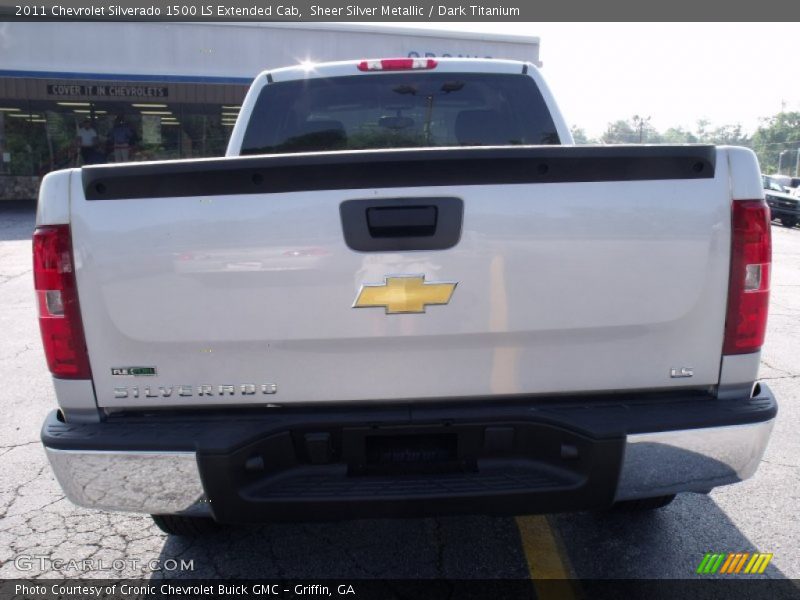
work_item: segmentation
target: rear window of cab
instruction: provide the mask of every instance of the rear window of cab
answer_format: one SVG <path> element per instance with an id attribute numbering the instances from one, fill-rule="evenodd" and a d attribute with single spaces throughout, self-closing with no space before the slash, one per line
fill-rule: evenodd
<path id="1" fill-rule="evenodd" d="M 298 80 L 268 84 L 261 90 L 245 132 L 241 153 L 246 155 L 321 151 L 454 146 L 495 146 L 559 144 L 554 124 L 541 93 L 531 77 L 521 74 L 445 73 L 411 71 L 409 72 Z"/>

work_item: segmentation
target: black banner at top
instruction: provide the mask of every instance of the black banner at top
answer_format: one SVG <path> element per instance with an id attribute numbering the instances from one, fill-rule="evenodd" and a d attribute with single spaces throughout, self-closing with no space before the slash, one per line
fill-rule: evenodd
<path id="1" fill-rule="evenodd" d="M 299 22 L 324 21 L 386 22 L 397 21 L 430 22 L 445 21 L 744 21 L 774 21 L 777 15 L 783 21 L 800 20 L 800 3 L 795 0 L 762 0 L 758 3 L 732 2 L 728 0 L 672 0 L 668 2 L 644 2 L 638 0 L 466 0 L 139 0 L 0 0 L 0 20 L 49 21 L 72 20 L 143 21 L 276 21 Z"/>

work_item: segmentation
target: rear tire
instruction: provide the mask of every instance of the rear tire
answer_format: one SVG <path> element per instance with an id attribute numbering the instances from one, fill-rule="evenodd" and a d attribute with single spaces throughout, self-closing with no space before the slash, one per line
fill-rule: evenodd
<path id="1" fill-rule="evenodd" d="M 172 535 L 187 537 L 197 537 L 213 533 L 219 530 L 221 527 L 217 522 L 210 518 L 206 517 L 190 517 L 175 515 L 151 515 L 154 522 L 159 529 L 165 533 Z"/>
<path id="2" fill-rule="evenodd" d="M 616 512 L 639 512 L 656 510 L 664 507 L 668 505 L 675 499 L 676 495 L 671 495 L 661 496 L 650 498 L 646 498 L 623 501 L 618 502 L 613 505 L 612 510 Z"/>
<path id="3" fill-rule="evenodd" d="M 796 217 L 781 217 L 780 219 L 783 226 L 788 228 L 792 228 L 796 225 L 798 221 Z"/>

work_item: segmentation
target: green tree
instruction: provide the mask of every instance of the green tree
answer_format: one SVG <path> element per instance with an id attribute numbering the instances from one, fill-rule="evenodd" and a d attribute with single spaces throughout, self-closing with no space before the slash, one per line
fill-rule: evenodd
<path id="1" fill-rule="evenodd" d="M 638 142 L 638 133 L 628 121 L 622 120 L 618 120 L 608 124 L 607 128 L 601 138 L 602 142 L 606 144 L 629 144 Z"/>
<path id="2" fill-rule="evenodd" d="M 653 126 L 650 124 L 651 118 L 650 116 L 642 117 L 644 116 L 634 115 L 631 120 L 632 127 L 638 134 L 637 143 L 660 143 L 660 136 Z"/>
<path id="3" fill-rule="evenodd" d="M 597 143 L 596 140 L 589 138 L 586 133 L 584 129 L 576 126 L 573 126 L 570 131 L 571 131 L 575 144 L 583 145 Z"/>
<path id="4" fill-rule="evenodd" d="M 696 135 L 689 131 L 679 126 L 677 127 L 672 127 L 668 129 L 660 136 L 663 143 L 674 144 L 697 143 L 698 139 Z"/>
<path id="5" fill-rule="evenodd" d="M 619 120 L 608 124 L 606 131 L 601 138 L 602 142 L 608 144 L 627 144 L 650 143 L 661 143 L 661 136 L 650 123 L 650 117 L 641 117 L 635 114 L 629 121 Z"/>
<path id="6" fill-rule="evenodd" d="M 752 142 L 749 136 L 742 131 L 741 125 L 737 123 L 719 126 L 712 129 L 703 128 L 702 133 L 698 126 L 698 141 L 716 145 L 730 145 L 750 147 Z"/>
<path id="7" fill-rule="evenodd" d="M 794 173 L 797 156 L 797 152 L 800 147 L 800 112 L 782 112 L 763 120 L 754 134 L 752 140 L 752 146 L 758 157 L 763 173 L 777 173 L 781 153 L 785 152 L 781 165 L 784 173 Z"/>
<path id="8" fill-rule="evenodd" d="M 710 121 L 706 119 L 698 119 L 696 123 L 695 132 L 695 136 L 698 142 L 705 140 L 709 134 Z"/>

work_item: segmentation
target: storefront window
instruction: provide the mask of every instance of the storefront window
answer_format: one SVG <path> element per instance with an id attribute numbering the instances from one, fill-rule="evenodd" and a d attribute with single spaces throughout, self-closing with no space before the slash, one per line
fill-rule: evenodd
<path id="1" fill-rule="evenodd" d="M 223 156 L 238 111 L 238 104 L 146 101 L 106 99 L 96 100 L 49 99 L 20 101 L 0 99 L 0 175 L 41 176 L 53 170 L 91 164 Z"/>
<path id="2" fill-rule="evenodd" d="M 223 123 L 223 111 L 227 111 L 220 105 L 195 105 L 183 104 L 182 108 L 181 125 L 181 156 L 187 158 L 197 157 L 220 156 L 224 154 L 230 134 L 231 128 L 227 123 Z"/>
<path id="3" fill-rule="evenodd" d="M 25 175 L 36 174 L 40 169 L 49 167 L 49 151 L 46 132 L 46 117 L 39 112 L 32 111 L 27 103 L 4 103 L 0 102 L 0 149 L 2 161 L 2 173 L 10 175 Z"/>

